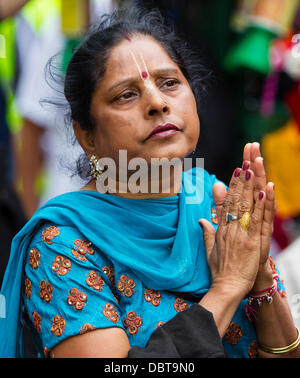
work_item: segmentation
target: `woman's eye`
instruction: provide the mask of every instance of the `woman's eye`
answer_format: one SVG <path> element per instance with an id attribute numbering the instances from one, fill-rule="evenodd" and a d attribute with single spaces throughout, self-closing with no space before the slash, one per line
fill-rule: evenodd
<path id="1" fill-rule="evenodd" d="M 178 80 L 174 79 L 171 79 L 167 81 L 163 84 L 163 87 L 169 87 L 167 88 L 173 87 L 179 83 Z"/>
<path id="2" fill-rule="evenodd" d="M 120 95 L 115 98 L 116 102 L 118 100 L 126 100 L 130 99 L 136 95 L 134 92 L 126 92 Z"/>

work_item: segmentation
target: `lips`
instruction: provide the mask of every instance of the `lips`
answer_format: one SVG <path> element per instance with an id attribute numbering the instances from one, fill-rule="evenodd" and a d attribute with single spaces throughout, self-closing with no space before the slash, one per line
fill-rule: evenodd
<path id="1" fill-rule="evenodd" d="M 166 123 L 168 124 L 158 126 L 154 129 L 152 131 L 148 137 L 147 139 L 148 139 L 154 136 L 167 136 L 172 134 L 172 132 L 166 133 L 168 131 L 173 131 L 171 130 L 177 131 L 181 130 L 175 125 L 170 123 Z"/>

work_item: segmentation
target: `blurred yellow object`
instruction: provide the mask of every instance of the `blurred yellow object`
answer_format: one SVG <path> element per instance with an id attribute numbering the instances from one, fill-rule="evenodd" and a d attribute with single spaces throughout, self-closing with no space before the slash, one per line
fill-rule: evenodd
<path id="1" fill-rule="evenodd" d="M 280 34 L 285 33 L 289 31 L 295 15 L 296 9 L 299 3 L 299 0 L 257 0 L 255 5 L 251 16 L 250 17 L 251 20 L 255 25 L 269 28 L 271 30 Z"/>
<path id="2" fill-rule="evenodd" d="M 245 1 L 240 0 L 237 4 L 238 7 L 232 21 L 235 26 L 236 31 L 240 30 L 241 35 L 237 42 L 230 48 L 224 61 L 224 65 L 226 69 L 232 72 L 241 69 L 250 69 L 259 72 L 264 75 L 268 75 L 271 69 L 270 64 L 270 46 L 274 38 L 285 35 L 290 31 L 296 12 L 300 0 L 253 0 Z"/>
<path id="3" fill-rule="evenodd" d="M 265 136 L 262 141 L 262 149 L 265 161 L 268 181 L 275 182 L 275 190 L 278 216 L 282 218 L 300 216 L 300 134 L 295 120 L 291 120 L 281 128 Z"/>
<path id="4" fill-rule="evenodd" d="M 79 36 L 83 31 L 85 31 L 89 23 L 89 0 L 61 0 L 61 30 L 67 37 L 71 38 L 75 38 Z"/>

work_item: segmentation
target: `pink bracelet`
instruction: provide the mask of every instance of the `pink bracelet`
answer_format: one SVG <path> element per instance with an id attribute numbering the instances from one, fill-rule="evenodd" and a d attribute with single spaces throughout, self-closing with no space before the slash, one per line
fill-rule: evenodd
<path id="1" fill-rule="evenodd" d="M 263 294 L 267 293 L 271 290 L 272 290 L 274 286 L 274 282 L 273 285 L 270 287 L 260 291 L 251 291 L 249 294 L 249 296 L 253 297 L 257 297 L 260 295 L 258 294 Z"/>
<path id="2" fill-rule="evenodd" d="M 266 301 L 270 304 L 271 304 L 273 300 L 273 296 L 277 290 L 278 287 L 276 279 L 274 279 L 274 281 L 273 285 L 269 288 L 265 290 L 260 293 L 256 292 L 253 293 L 251 292 L 248 297 L 248 303 L 249 305 L 257 303 L 260 307 L 262 303 L 262 302 Z M 258 295 L 261 294 L 263 295 Z"/>
<path id="3" fill-rule="evenodd" d="M 272 290 L 274 286 L 277 286 L 277 282 L 276 277 L 277 279 L 278 275 L 273 275 L 273 285 L 270 287 L 260 291 L 251 291 L 249 294 L 249 296 L 254 297 L 252 296 L 257 297 L 258 294 L 262 294 L 267 293 L 271 290 Z"/>
<path id="4" fill-rule="evenodd" d="M 248 301 L 245 309 L 247 317 L 251 322 L 251 314 L 256 320 L 255 312 L 256 312 L 253 307 L 250 307 L 253 305 L 257 303 L 260 308 L 261 304 L 265 301 L 270 304 L 273 302 L 273 298 L 274 294 L 278 291 L 278 286 L 277 279 L 276 281 L 277 276 L 273 276 L 273 284 L 272 286 L 261 291 L 251 291 L 248 296 Z"/>

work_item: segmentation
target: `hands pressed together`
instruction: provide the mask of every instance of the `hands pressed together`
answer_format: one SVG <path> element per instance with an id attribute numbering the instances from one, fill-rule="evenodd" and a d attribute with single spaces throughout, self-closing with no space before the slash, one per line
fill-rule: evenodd
<path id="1" fill-rule="evenodd" d="M 233 174 L 227 192 L 224 185 L 220 183 L 214 184 L 213 193 L 218 220 L 218 229 L 216 233 L 209 220 L 200 219 L 199 222 L 203 229 L 204 240 L 207 253 L 207 260 L 212 273 L 213 285 L 224 285 L 234 291 L 238 291 L 241 296 L 246 295 L 254 287 L 259 287 L 259 282 L 267 282 L 271 279 L 268 273 L 264 278 L 264 273 L 270 270 L 268 258 L 273 227 L 273 222 L 276 210 L 274 190 L 274 184 L 267 181 L 263 160 L 261 156 L 259 143 L 247 143 L 244 149 L 242 168 L 236 168 Z M 248 230 L 243 227 L 239 220 L 247 212 L 251 213 L 251 218 Z M 226 213 L 237 216 L 237 220 L 228 221 Z"/>

